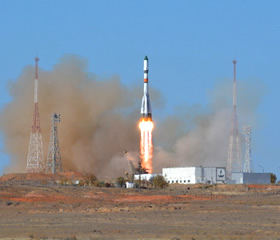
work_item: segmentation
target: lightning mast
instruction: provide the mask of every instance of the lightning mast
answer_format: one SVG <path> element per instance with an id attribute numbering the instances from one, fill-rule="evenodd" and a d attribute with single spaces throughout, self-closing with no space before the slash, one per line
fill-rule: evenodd
<path id="1" fill-rule="evenodd" d="M 241 147 L 240 149 L 240 139 L 238 127 L 237 108 L 236 93 L 237 95 L 236 82 L 236 65 L 237 61 L 233 60 L 234 69 L 233 90 L 233 105 L 232 120 L 229 141 L 228 155 L 226 171 L 227 171 L 227 178 L 231 180 L 232 172 L 242 172 Z"/>
<path id="2" fill-rule="evenodd" d="M 27 161 L 26 170 L 28 172 L 34 173 L 35 172 L 44 172 L 45 168 L 44 156 L 43 151 L 43 147 L 41 131 L 40 124 L 39 112 L 38 99 L 38 64 L 39 58 L 37 57 L 33 60 L 35 60 L 35 70 L 34 91 L 34 109 L 32 126 L 30 135 L 29 146 Z"/>
<path id="3" fill-rule="evenodd" d="M 61 172 L 63 171 L 59 144 L 57 127 L 57 123 L 61 121 L 60 114 L 58 114 L 54 113 L 52 117 L 51 135 L 50 140 L 48 154 L 47 162 L 46 167 L 46 172 L 49 173 L 54 173 Z"/>
<path id="4" fill-rule="evenodd" d="M 245 151 L 244 166 L 243 171 L 248 173 L 252 173 L 253 171 L 252 157 L 251 152 L 251 137 L 252 127 L 248 125 L 243 127 L 243 133 L 245 137 Z"/>

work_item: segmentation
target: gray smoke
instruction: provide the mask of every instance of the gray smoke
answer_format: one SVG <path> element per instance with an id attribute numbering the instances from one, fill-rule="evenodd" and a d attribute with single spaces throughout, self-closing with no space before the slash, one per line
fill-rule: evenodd
<path id="1" fill-rule="evenodd" d="M 211 167 L 218 166 L 225 167 L 228 153 L 228 144 L 232 112 L 232 79 L 225 79 L 210 93 L 209 106 L 205 109 L 199 105 L 180 107 L 179 111 L 180 113 L 165 119 L 158 128 L 162 130 L 154 133 L 155 138 L 160 140 L 164 139 L 164 141 L 159 141 L 155 148 L 154 155 L 154 170 L 160 172 L 162 167 L 187 166 L 206 166 Z M 253 81 L 251 85 L 249 80 L 245 83 L 239 80 L 238 85 L 238 113 L 241 144 L 243 143 L 242 127 L 244 124 L 253 126 L 253 131 L 256 131 L 258 124 L 256 116 L 256 111 L 260 101 L 261 97 L 264 93 L 264 87 L 255 83 L 259 81 Z"/>

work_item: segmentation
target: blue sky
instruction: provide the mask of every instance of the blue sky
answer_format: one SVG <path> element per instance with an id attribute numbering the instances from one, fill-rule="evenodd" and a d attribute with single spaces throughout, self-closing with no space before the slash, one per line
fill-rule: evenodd
<path id="1" fill-rule="evenodd" d="M 146 0 L 138 1 L 120 0 L 88 1 L 58 0 L 38 1 L 28 0 L 24 1 L 0 0 L 0 34 L 1 40 L 0 69 L 0 107 L 3 108 L 10 99 L 7 85 L 9 81 L 16 80 L 25 66 L 33 63 L 34 55 L 39 54 L 41 68 L 48 70 L 65 54 L 74 54 L 89 60 L 89 71 L 101 76 L 119 75 L 124 84 L 129 85 L 142 82 L 142 62 L 145 55 L 150 56 L 150 85 L 161 92 L 165 100 L 164 109 L 154 109 L 154 116 L 162 117 L 172 113 L 177 106 L 198 104 L 205 106 L 209 105 L 209 93 L 224 79 L 232 79 L 232 59 L 238 59 L 237 71 L 238 80 L 244 82 L 256 82 L 256 86 L 263 86 L 265 91 L 257 108 L 256 116 L 258 124 L 253 132 L 253 155 L 255 170 L 274 172 L 280 177 L 280 127 L 278 123 L 280 115 L 278 105 L 280 98 L 278 93 L 280 76 L 279 65 L 280 47 L 280 1 L 241 0 L 227 1 L 180 1 Z M 2 150 L 1 156 L 0 173 L 9 160 Z"/>

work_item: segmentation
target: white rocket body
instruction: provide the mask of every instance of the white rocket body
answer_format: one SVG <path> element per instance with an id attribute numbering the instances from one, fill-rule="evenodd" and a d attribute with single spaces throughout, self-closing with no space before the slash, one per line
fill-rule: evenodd
<path id="1" fill-rule="evenodd" d="M 148 87 L 148 72 L 149 68 L 148 63 L 148 59 L 147 55 L 144 59 L 144 94 L 142 98 L 141 113 L 143 118 L 152 118 L 152 113 L 150 101 Z"/>

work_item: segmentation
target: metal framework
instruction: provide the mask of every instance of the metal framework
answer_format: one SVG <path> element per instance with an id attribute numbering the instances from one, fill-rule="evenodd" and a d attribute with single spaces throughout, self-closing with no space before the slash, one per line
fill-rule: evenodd
<path id="1" fill-rule="evenodd" d="M 243 131 L 242 131 L 245 137 L 245 153 L 244 164 L 243 171 L 249 173 L 250 173 L 254 172 L 253 167 L 251 151 L 251 139 L 252 127 L 248 125 L 247 126 L 243 126 Z"/>
<path id="2" fill-rule="evenodd" d="M 43 145 L 41 132 L 40 123 L 39 113 L 38 98 L 38 64 L 39 58 L 37 57 L 33 60 L 35 60 L 35 70 L 34 91 L 34 109 L 32 127 L 30 135 L 29 146 L 27 161 L 26 170 L 28 172 L 34 173 L 35 172 L 44 172 L 45 168 L 45 164 L 43 150 Z"/>
<path id="3" fill-rule="evenodd" d="M 227 179 L 231 179 L 232 172 L 242 172 L 242 163 L 241 154 L 240 139 L 238 127 L 237 109 L 236 92 L 237 94 L 236 83 L 236 65 L 237 61 L 233 60 L 234 69 L 233 90 L 233 107 L 231 128 L 230 132 L 229 141 L 228 155 L 226 171 L 227 171 Z"/>
<path id="4" fill-rule="evenodd" d="M 46 173 L 52 173 L 54 174 L 58 172 L 62 172 L 63 171 L 61 157 L 59 143 L 57 125 L 57 123 L 61 121 L 60 114 L 58 114 L 54 113 L 52 117 L 51 135 L 50 140 L 48 152 L 48 155 L 46 167 Z"/>

